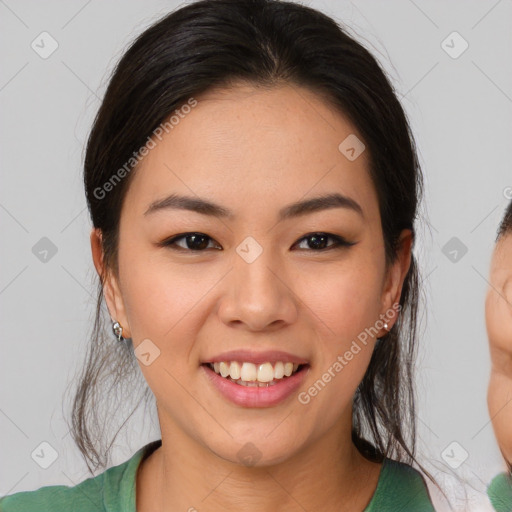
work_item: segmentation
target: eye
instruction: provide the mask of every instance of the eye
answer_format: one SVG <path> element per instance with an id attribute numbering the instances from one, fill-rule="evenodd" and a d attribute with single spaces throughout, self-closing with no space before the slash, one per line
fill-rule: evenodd
<path id="1" fill-rule="evenodd" d="M 314 252 L 319 252 L 339 248 L 355 245 L 355 242 L 349 242 L 342 237 L 335 235 L 327 233 L 321 232 L 309 234 L 299 240 L 298 245 L 303 244 L 305 240 L 307 245 L 308 246 L 313 249 Z M 334 240 L 334 243 L 330 245 L 326 245 L 329 239 Z M 303 246 L 299 249 L 305 249 Z"/>
<path id="2" fill-rule="evenodd" d="M 193 251 L 200 252 L 207 248 L 208 248 L 208 241 L 213 239 L 202 233 L 195 232 L 191 233 L 187 233 L 180 235 L 176 236 L 161 243 L 160 245 L 172 248 L 178 250 L 188 250 Z M 183 239 L 185 240 L 185 247 L 184 247 L 176 242 Z"/>
<path id="3" fill-rule="evenodd" d="M 175 236 L 162 242 L 159 245 L 172 248 L 170 249 L 197 252 L 201 252 L 208 248 L 209 244 L 213 239 L 204 233 L 192 232 Z M 306 241 L 307 246 L 315 252 L 320 252 L 355 245 L 355 242 L 350 242 L 339 236 L 322 232 L 308 234 L 293 245 L 301 245 Z M 334 243 L 327 245 L 329 239 L 333 240 Z M 177 242 L 184 240 L 184 246 Z M 309 250 L 304 247 L 299 247 L 300 250 Z M 217 243 L 217 251 L 220 247 Z"/>

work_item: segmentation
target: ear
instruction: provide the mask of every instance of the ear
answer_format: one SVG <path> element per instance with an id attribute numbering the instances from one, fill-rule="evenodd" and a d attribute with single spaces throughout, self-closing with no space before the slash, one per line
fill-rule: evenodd
<path id="1" fill-rule="evenodd" d="M 381 301 L 382 309 L 381 318 L 385 318 L 388 327 L 381 332 L 380 336 L 385 335 L 392 327 L 398 318 L 399 308 L 396 307 L 400 303 L 400 299 L 405 278 L 410 268 L 413 242 L 413 232 L 409 229 L 405 229 L 400 233 L 395 261 L 388 266 L 381 297 Z"/>
<path id="2" fill-rule="evenodd" d="M 102 238 L 102 234 L 101 230 L 97 228 L 93 228 L 90 235 L 91 248 L 94 265 L 100 278 L 104 275 L 103 292 L 111 318 L 120 323 L 123 329 L 122 337 L 131 338 L 131 334 L 124 304 L 118 282 L 111 269 L 106 268 L 104 264 Z"/>

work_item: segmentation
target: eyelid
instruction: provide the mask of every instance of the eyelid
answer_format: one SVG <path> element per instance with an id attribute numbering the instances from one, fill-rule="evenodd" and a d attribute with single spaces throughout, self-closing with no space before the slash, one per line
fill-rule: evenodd
<path id="1" fill-rule="evenodd" d="M 206 252 L 206 249 L 202 250 L 194 250 L 177 246 L 176 242 L 181 239 L 185 239 L 186 237 L 194 235 L 198 235 L 203 236 L 214 242 L 220 246 L 220 245 L 214 238 L 210 236 L 205 233 L 193 231 L 194 232 L 185 232 L 180 234 L 174 235 L 162 241 L 157 244 L 158 246 L 163 247 L 169 248 L 173 250 L 184 252 L 193 253 L 197 253 Z"/>
<path id="2" fill-rule="evenodd" d="M 316 253 L 322 253 L 330 250 L 346 248 L 357 244 L 357 241 L 350 241 L 340 235 L 336 235 L 330 232 L 318 231 L 313 231 L 304 235 L 295 242 L 292 246 L 293 247 L 299 244 L 303 241 L 315 235 L 323 235 L 333 240 L 336 242 L 322 249 L 298 249 L 301 251 Z M 178 251 L 192 253 L 196 253 L 207 252 L 208 249 L 203 249 L 195 250 L 181 247 L 176 245 L 177 241 L 193 235 L 201 235 L 220 246 L 220 244 L 212 237 L 205 233 L 193 231 L 195 232 L 187 232 L 175 235 L 157 244 L 161 247 L 166 247 Z M 216 247 L 215 250 L 219 250 Z"/>
<path id="3" fill-rule="evenodd" d="M 333 249 L 347 247 L 351 246 L 356 244 L 358 242 L 353 242 L 349 241 L 340 235 L 336 235 L 332 233 L 319 231 L 314 231 L 302 236 L 298 241 L 294 243 L 294 246 L 298 244 L 304 240 L 311 237 L 315 235 L 324 235 L 328 238 L 333 239 L 335 243 L 323 249 L 313 250 L 315 249 L 300 249 L 309 252 L 324 252 Z"/>

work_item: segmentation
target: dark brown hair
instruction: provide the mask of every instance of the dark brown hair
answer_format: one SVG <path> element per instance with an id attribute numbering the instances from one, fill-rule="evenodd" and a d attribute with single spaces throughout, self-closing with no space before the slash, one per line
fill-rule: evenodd
<path id="1" fill-rule="evenodd" d="M 399 236 L 404 228 L 413 230 L 422 193 L 422 177 L 413 137 L 405 114 L 392 86 L 375 58 L 332 19 L 316 10 L 293 2 L 273 0 L 208 0 L 194 2 L 167 15 L 146 30 L 136 39 L 117 64 L 88 139 L 84 168 L 84 183 L 88 206 L 93 225 L 101 230 L 105 267 L 117 275 L 118 232 L 121 207 L 137 165 L 106 194 L 97 193 L 146 141 L 147 137 L 177 109 L 191 98 L 211 89 L 241 82 L 268 88 L 285 83 L 307 88 L 317 94 L 335 110 L 348 118 L 362 136 L 370 158 L 370 174 L 378 196 L 387 263 L 395 261 Z M 414 254 L 400 298 L 401 311 L 399 320 L 385 336 L 377 341 L 370 363 L 353 401 L 353 439 L 361 451 L 376 458 L 388 457 L 410 463 L 415 460 L 415 408 L 413 372 L 417 334 L 417 313 L 420 280 Z M 119 432 L 111 440 L 104 439 L 108 421 L 120 416 L 115 407 L 128 405 L 132 414 L 144 398 L 149 399 L 152 393 L 142 379 L 131 346 L 118 343 L 111 332 L 102 293 L 103 274 L 98 285 L 96 315 L 85 364 L 79 379 L 72 412 L 72 434 L 89 467 L 99 468 L 108 466 L 108 453 Z"/>
<path id="2" fill-rule="evenodd" d="M 498 241 L 504 236 L 512 233 L 512 200 L 511 200 L 504 215 L 498 228 L 496 241 Z"/>

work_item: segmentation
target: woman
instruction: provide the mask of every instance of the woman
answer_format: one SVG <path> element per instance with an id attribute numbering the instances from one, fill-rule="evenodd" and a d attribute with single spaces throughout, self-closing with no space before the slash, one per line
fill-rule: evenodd
<path id="1" fill-rule="evenodd" d="M 488 495 L 494 507 L 497 512 L 510 512 L 512 508 L 512 406 L 511 398 L 512 388 L 512 202 L 510 202 L 499 228 L 491 263 L 489 286 L 487 293 L 485 307 L 487 332 L 489 340 L 492 365 L 488 391 L 488 403 L 490 415 L 496 436 L 508 468 L 508 472 L 499 474 L 493 479 L 488 488 Z"/>
<path id="2" fill-rule="evenodd" d="M 175 11 L 145 31 L 124 55 L 115 70 L 88 141 L 83 179 L 92 220 L 91 249 L 101 284 L 94 335 L 73 410 L 74 438 L 89 464 L 105 468 L 101 435 L 96 431 L 95 399 L 112 390 L 100 391 L 100 384 L 112 378 L 119 388 L 138 365 L 156 401 L 162 439 L 144 446 L 128 461 L 74 487 L 49 487 L 4 498 L 0 510 L 81 510 L 174 511 L 433 510 L 423 476 L 411 466 L 415 461 L 415 424 L 412 368 L 415 354 L 418 274 L 412 248 L 422 180 L 414 143 L 404 111 L 376 60 L 327 16 L 299 4 L 269 0 L 214 0 L 193 3 Z M 105 341 L 101 331 L 101 302 L 104 296 L 116 338 Z"/>

